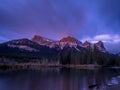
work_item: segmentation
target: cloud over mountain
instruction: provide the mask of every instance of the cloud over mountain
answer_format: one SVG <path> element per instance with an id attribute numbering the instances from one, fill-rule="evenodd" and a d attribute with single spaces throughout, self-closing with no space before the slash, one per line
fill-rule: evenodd
<path id="1" fill-rule="evenodd" d="M 0 42 L 6 41 L 18 38 L 23 38 L 23 37 L 27 38 L 31 38 L 34 34 L 37 34 L 45 36 L 49 38 L 57 40 L 64 36 L 69 36 L 69 35 L 80 39 L 89 37 L 95 40 L 99 39 L 105 41 L 103 42 L 108 42 L 110 41 L 114 43 L 112 44 L 118 44 L 120 40 L 119 41 L 120 29 L 120 4 L 119 6 L 120 1 L 118 0 L 91 0 L 93 1 L 87 0 L 14 0 L 10 1 L 6 0 L 1 0 L 0 3 Z"/>

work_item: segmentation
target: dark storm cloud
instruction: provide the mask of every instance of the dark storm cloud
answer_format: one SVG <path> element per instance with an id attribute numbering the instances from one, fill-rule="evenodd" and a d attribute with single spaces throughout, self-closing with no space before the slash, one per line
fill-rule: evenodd
<path id="1" fill-rule="evenodd" d="M 119 38 L 120 31 L 119 32 L 120 26 L 120 1 L 118 0 L 11 0 L 0 0 L 0 34 L 1 38 L 0 38 L 2 41 L 6 39 L 7 40 L 25 37 L 29 37 L 30 38 L 35 34 L 37 34 L 45 36 L 52 39 L 59 39 L 64 36 L 69 35 L 71 35 L 75 37 L 80 39 L 84 39 L 89 38 L 94 40 L 94 37 L 100 36 L 100 35 L 104 36 L 105 34 L 109 36 L 116 36 L 116 34 Z M 110 45 L 113 47 L 114 49 L 114 45 Z M 120 39 L 118 38 L 117 38 L 118 41 Z"/>

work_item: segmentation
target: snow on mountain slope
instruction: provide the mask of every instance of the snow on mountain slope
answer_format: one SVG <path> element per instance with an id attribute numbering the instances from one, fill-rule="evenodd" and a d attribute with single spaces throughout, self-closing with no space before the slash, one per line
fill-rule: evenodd
<path id="1" fill-rule="evenodd" d="M 59 45 L 62 50 L 67 44 L 69 47 L 73 47 L 77 49 L 78 51 L 77 46 L 81 46 L 82 44 L 83 43 L 73 37 L 69 36 L 67 37 L 65 37 L 60 40 L 59 41 Z"/>
<path id="2" fill-rule="evenodd" d="M 50 45 L 53 41 L 49 39 L 36 35 L 32 38 L 32 42 L 33 41 L 41 45 Z"/>
<path id="3" fill-rule="evenodd" d="M 91 43 L 87 41 L 86 40 L 83 44 L 84 47 L 87 48 L 91 48 L 93 51 L 96 47 L 99 51 L 103 52 L 107 52 L 102 41 L 98 41 L 97 43 Z"/>
<path id="4" fill-rule="evenodd" d="M 86 41 L 83 43 L 84 48 L 85 47 L 91 47 L 92 44 L 90 42 Z"/>
<path id="5" fill-rule="evenodd" d="M 34 51 L 37 52 L 38 50 L 27 46 L 25 45 L 10 45 L 8 44 L 9 47 L 22 49 L 30 51 Z"/>
<path id="6" fill-rule="evenodd" d="M 76 39 L 72 37 L 68 36 L 69 37 L 65 37 L 60 40 L 56 41 L 45 38 L 37 35 L 36 35 L 32 38 L 32 42 L 33 41 L 41 45 L 45 45 L 51 48 L 56 48 L 57 47 L 61 49 L 62 49 L 67 45 L 69 45 L 71 47 L 76 47 L 78 45 L 82 45 L 82 43 Z"/>
<path id="7" fill-rule="evenodd" d="M 15 40 L 9 41 L 5 43 L 2 44 L 7 44 L 8 47 L 17 48 L 30 51 L 35 51 L 35 52 L 39 51 L 35 48 L 37 45 L 37 43 L 35 43 L 27 39 L 17 39 L 19 40 Z"/>
<path id="8" fill-rule="evenodd" d="M 32 41 L 38 43 L 40 45 L 47 46 L 51 48 L 58 48 L 59 46 L 58 47 L 59 43 L 58 41 L 51 40 L 44 37 L 38 35 L 34 35 L 34 38 L 33 36 Z"/>
<path id="9" fill-rule="evenodd" d="M 33 51 L 37 52 L 40 47 L 47 47 L 49 50 L 50 48 L 53 49 L 51 48 L 58 50 L 62 50 L 64 47 L 68 47 L 76 49 L 78 51 L 80 51 L 80 48 L 91 48 L 93 51 L 96 47 L 99 51 L 103 52 L 107 52 L 102 41 L 100 41 L 96 43 L 91 43 L 87 41 L 86 41 L 83 43 L 78 40 L 75 38 L 70 36 L 66 37 L 64 37 L 61 39 L 57 41 L 52 40 L 36 35 L 31 39 L 33 40 L 26 39 L 22 39 L 14 40 L 4 43 L 6 44 L 10 47 L 22 49 L 30 51 Z"/>
<path id="10" fill-rule="evenodd" d="M 106 50 L 102 41 L 100 41 L 96 43 L 91 43 L 87 41 L 86 41 L 83 43 L 78 40 L 75 38 L 70 36 L 64 37 L 61 39 L 57 41 L 52 40 L 42 37 L 38 35 L 36 35 L 32 38 L 32 42 L 33 41 L 41 45 L 43 45 L 47 46 L 51 48 L 56 48 L 56 47 L 60 49 L 62 49 L 66 46 L 68 46 L 72 48 L 73 47 L 74 49 L 75 47 L 77 51 L 78 50 L 77 46 L 81 47 L 94 49 L 96 46 L 98 50 L 102 52 L 106 52 Z"/>
<path id="11" fill-rule="evenodd" d="M 97 47 L 98 50 L 102 52 L 107 52 L 102 41 L 98 41 L 97 43 L 94 43 L 94 46 Z"/>

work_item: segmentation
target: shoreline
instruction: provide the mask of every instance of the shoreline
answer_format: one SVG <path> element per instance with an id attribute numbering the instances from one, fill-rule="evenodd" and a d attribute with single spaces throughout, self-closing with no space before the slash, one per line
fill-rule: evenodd
<path id="1" fill-rule="evenodd" d="M 70 64 L 63 65 L 61 64 L 47 64 L 33 63 L 0 63 L 0 71 L 9 70 L 20 70 L 18 69 L 27 70 L 31 69 L 30 70 L 32 69 L 33 70 L 38 70 L 42 68 L 67 68 L 82 69 L 86 69 L 91 70 L 103 68 L 119 69 L 120 69 L 120 67 L 112 66 L 105 66 L 93 64 L 76 64 L 78 65 Z"/>
<path id="2" fill-rule="evenodd" d="M 33 63 L 20 63 L 18 64 L 0 64 L 0 70 L 13 69 L 33 69 L 46 68 L 70 68 L 83 69 L 94 69 L 103 67 L 100 65 L 91 65 L 93 64 L 85 65 L 86 64 L 82 65 L 81 64 L 79 65 L 75 65 L 71 64 L 69 65 L 55 64 L 47 64 Z"/>

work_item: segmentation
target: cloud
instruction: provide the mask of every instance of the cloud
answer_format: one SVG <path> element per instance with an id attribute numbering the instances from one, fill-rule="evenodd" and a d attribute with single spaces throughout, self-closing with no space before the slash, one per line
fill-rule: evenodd
<path id="1" fill-rule="evenodd" d="M 111 39 L 111 36 L 107 34 L 101 34 L 103 35 L 98 35 L 93 38 L 96 40 L 107 40 Z"/>
<path id="2" fill-rule="evenodd" d="M 0 0 L 0 36 L 2 36 L 9 39 L 9 40 L 26 37 L 27 38 L 31 38 L 34 34 L 38 34 L 52 39 L 59 39 L 64 36 L 69 35 L 73 36 L 73 37 L 81 39 L 82 37 L 86 38 L 82 39 L 83 41 L 87 40 L 92 42 L 96 42 L 100 40 L 101 40 L 106 43 L 112 43 L 117 47 L 115 48 L 119 48 L 119 44 L 118 46 L 116 45 L 120 43 L 120 4 L 119 6 L 120 0 L 11 0 L 13 1 L 7 0 Z M 0 38 L 0 43 L 2 39 L 2 41 L 6 41 L 6 39 Z"/>
<path id="3" fill-rule="evenodd" d="M 100 34 L 102 35 L 97 35 L 93 37 L 91 37 L 83 38 L 82 41 L 88 40 L 89 41 L 93 43 L 99 41 L 103 41 L 105 43 L 111 43 L 115 44 L 120 43 L 120 35 L 114 34 L 116 35 L 104 34 Z"/>
<path id="4" fill-rule="evenodd" d="M 112 34 L 99 34 L 101 35 L 96 35 L 92 37 L 87 37 L 82 39 L 82 42 L 86 41 L 86 40 L 92 43 L 95 43 L 99 41 L 105 42 L 104 43 L 106 50 L 107 50 L 112 53 L 119 53 L 120 51 L 120 35 L 116 34 L 112 35 L 114 34 L 110 35 Z"/>

